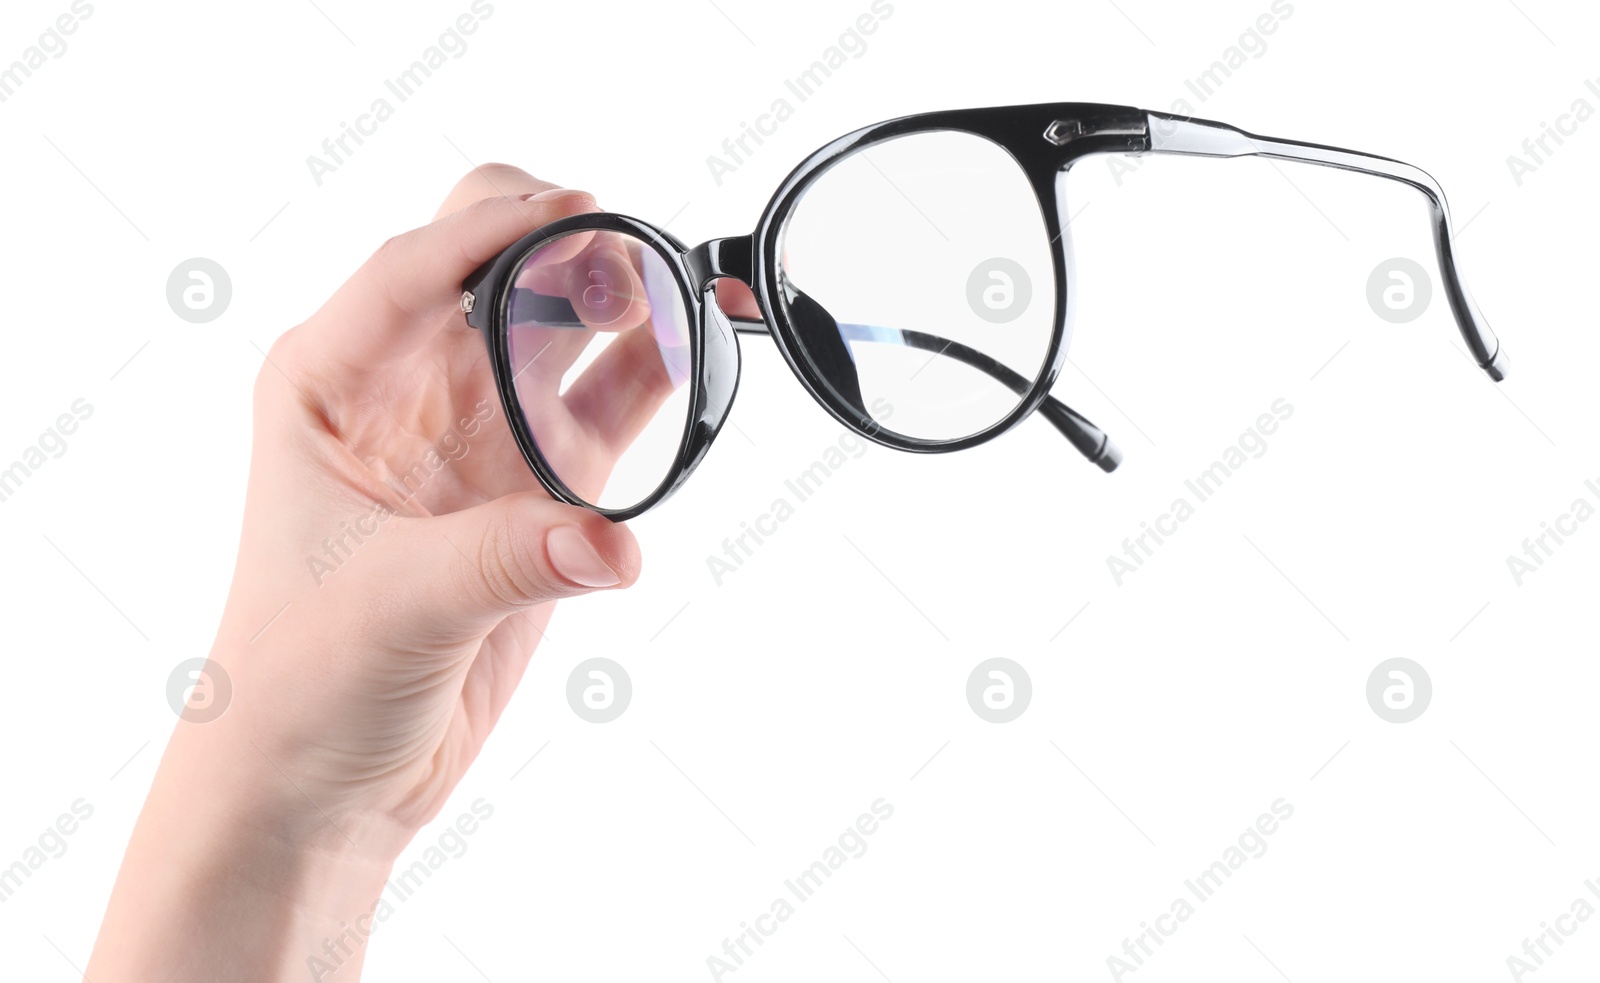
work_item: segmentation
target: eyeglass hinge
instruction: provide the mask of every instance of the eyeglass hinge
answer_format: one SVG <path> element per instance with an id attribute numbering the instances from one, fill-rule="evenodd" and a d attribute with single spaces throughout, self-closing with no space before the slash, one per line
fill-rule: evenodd
<path id="1" fill-rule="evenodd" d="M 476 299 L 475 294 L 471 291 L 464 291 L 460 300 L 460 308 L 464 314 L 469 314 L 473 312 Z"/>
<path id="2" fill-rule="evenodd" d="M 1132 124 L 1127 118 L 1111 120 L 1086 128 L 1081 119 L 1057 119 L 1049 124 L 1043 134 L 1044 140 L 1056 146 L 1063 146 L 1075 140 L 1088 137 L 1127 138 L 1137 142 L 1148 138 L 1149 132 L 1148 122 L 1144 119 Z"/>

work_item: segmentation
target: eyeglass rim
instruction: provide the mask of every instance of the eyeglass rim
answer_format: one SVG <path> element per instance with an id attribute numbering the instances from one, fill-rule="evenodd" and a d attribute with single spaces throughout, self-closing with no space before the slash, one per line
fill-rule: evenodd
<path id="1" fill-rule="evenodd" d="M 634 518 L 661 503 L 683 484 L 714 439 L 727 412 L 710 413 L 703 319 L 706 315 L 704 302 L 688 287 L 692 281 L 686 262 L 688 249 L 679 239 L 644 221 L 621 214 L 600 212 L 571 216 L 548 223 L 521 238 L 494 261 L 481 283 L 491 294 L 482 298 L 473 291 L 469 321 L 484 299 L 490 315 L 478 323 L 487 343 L 497 394 L 520 453 L 541 484 L 557 500 L 593 511 L 618 522 Z M 658 484 L 639 501 L 624 507 L 606 507 L 586 500 L 571 489 L 545 455 L 522 410 L 509 350 L 510 305 L 516 273 L 538 249 L 551 241 L 584 231 L 602 231 L 632 236 L 648 246 L 667 263 L 684 304 L 690 342 L 689 401 L 671 466 Z"/>
<path id="2" fill-rule="evenodd" d="M 782 356 L 810 395 L 836 419 L 872 442 L 914 453 L 946 453 L 971 448 L 995 439 L 1027 418 L 1047 398 L 1065 364 L 1072 331 L 1071 248 L 1058 205 L 1058 176 L 1062 171 L 1061 152 L 1031 153 L 1048 124 L 1042 117 L 1056 117 L 1067 103 L 1034 106 L 947 110 L 902 117 L 865 126 L 833 140 L 802 160 L 780 185 L 767 204 L 750 239 L 752 249 L 750 286 Z M 1049 238 L 1054 300 L 1050 338 L 1029 386 L 1009 412 L 979 431 L 953 438 L 920 438 L 888 428 L 868 416 L 859 416 L 832 388 L 808 356 L 806 343 L 791 318 L 780 288 L 780 248 L 786 225 L 808 189 L 831 169 L 869 147 L 904 137 L 937 132 L 965 133 L 985 140 L 1007 154 L 1027 181 Z"/>

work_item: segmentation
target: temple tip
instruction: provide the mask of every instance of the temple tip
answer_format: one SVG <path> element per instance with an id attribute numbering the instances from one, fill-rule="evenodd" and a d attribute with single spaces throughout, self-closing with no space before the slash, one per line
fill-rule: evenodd
<path id="1" fill-rule="evenodd" d="M 1506 379 L 1509 369 L 1509 359 L 1503 347 L 1500 347 L 1488 364 L 1481 366 L 1494 382 L 1501 382 Z"/>
<path id="2" fill-rule="evenodd" d="M 1123 462 L 1124 456 L 1122 451 L 1108 436 L 1099 454 L 1091 460 L 1106 473 L 1114 472 Z"/>

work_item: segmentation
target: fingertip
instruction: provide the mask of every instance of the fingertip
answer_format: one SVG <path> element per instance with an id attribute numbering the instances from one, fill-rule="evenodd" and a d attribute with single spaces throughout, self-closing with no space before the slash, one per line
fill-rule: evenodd
<path id="1" fill-rule="evenodd" d="M 538 210 L 541 214 L 553 210 L 566 214 L 577 214 L 600 210 L 595 196 L 590 193 L 579 189 L 563 188 L 552 188 L 543 191 L 526 193 L 516 196 L 517 201 L 525 204 L 532 203 L 538 206 Z M 542 221 L 550 221 L 545 217 Z"/>
<path id="2" fill-rule="evenodd" d="M 545 534 L 546 556 L 553 571 L 570 585 L 585 589 L 600 589 L 626 587 L 636 582 L 639 570 L 639 552 L 637 542 L 630 531 L 599 516 L 579 522 L 556 525 Z"/>
<path id="3" fill-rule="evenodd" d="M 553 183 L 539 178 L 514 165 L 500 162 L 491 162 L 477 165 L 460 179 L 445 198 L 435 215 L 436 220 L 484 199 L 513 196 L 531 188 L 541 191 L 557 187 Z"/>
<path id="4" fill-rule="evenodd" d="M 600 206 L 592 194 L 576 189 L 552 188 L 547 190 L 512 196 L 485 198 L 452 216 L 452 227 L 442 234 L 455 239 L 460 252 L 471 267 L 460 274 L 464 276 L 528 233 L 558 219 L 600 211 Z"/>
<path id="5" fill-rule="evenodd" d="M 571 525 L 561 525 L 550 529 L 546 534 L 545 547 L 549 563 L 554 572 L 571 586 L 593 589 L 614 587 L 621 583 L 620 574 L 613 569 L 579 528 Z"/>
<path id="6" fill-rule="evenodd" d="M 620 579 L 619 587 L 629 587 L 638 580 L 642 567 L 642 556 L 638 541 L 631 529 L 624 523 L 615 522 L 596 513 L 585 510 L 583 526 L 586 535 Z"/>

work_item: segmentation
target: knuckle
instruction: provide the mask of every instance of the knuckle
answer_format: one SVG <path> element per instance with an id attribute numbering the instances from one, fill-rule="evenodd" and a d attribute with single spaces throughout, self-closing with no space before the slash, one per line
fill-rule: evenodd
<path id="1" fill-rule="evenodd" d="M 529 606 L 550 598 L 554 593 L 534 554 L 534 544 L 542 541 L 540 532 L 506 514 L 500 514 L 485 529 L 479 547 L 479 567 L 488 590 L 495 601 L 511 607 Z"/>
<path id="2" fill-rule="evenodd" d="M 384 240 L 374 251 L 365 264 L 369 270 L 380 271 L 386 268 L 400 256 L 404 251 L 409 233 L 400 233 Z"/>
<path id="3" fill-rule="evenodd" d="M 255 378 L 252 392 L 255 404 L 259 407 L 264 400 L 274 399 L 281 395 L 290 373 L 297 372 L 298 354 L 301 344 L 300 337 L 304 330 L 303 324 L 285 332 L 276 339 L 268 349 Z"/>
<path id="4" fill-rule="evenodd" d="M 423 240 L 415 237 L 418 233 L 414 230 L 389 237 L 380 245 L 357 273 L 355 277 L 362 278 L 374 289 L 370 292 L 388 306 L 387 312 L 404 317 L 415 317 L 420 314 L 404 301 L 405 271 L 413 265 L 409 260 L 423 244 Z"/>

